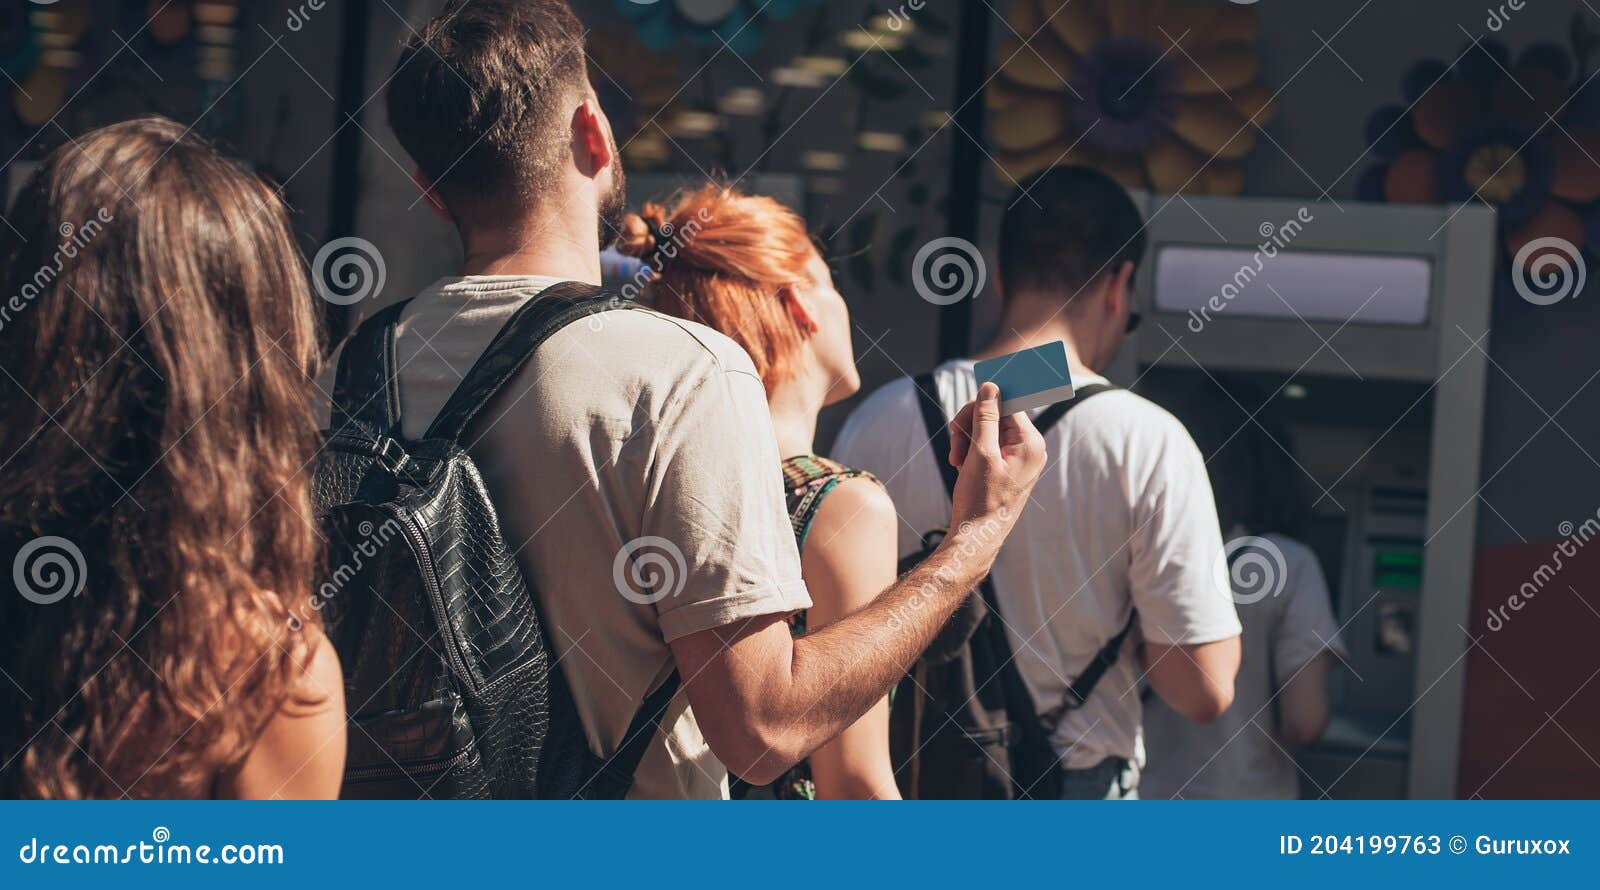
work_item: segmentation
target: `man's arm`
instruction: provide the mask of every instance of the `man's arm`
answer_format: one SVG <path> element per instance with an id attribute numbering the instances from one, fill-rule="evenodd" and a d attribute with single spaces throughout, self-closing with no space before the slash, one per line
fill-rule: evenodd
<path id="1" fill-rule="evenodd" d="M 1204 459 L 1186 430 L 1170 414 L 1150 413 L 1142 421 L 1138 437 L 1125 445 L 1124 470 L 1129 488 L 1130 522 L 1135 530 L 1128 540 L 1130 595 L 1139 614 L 1146 678 L 1160 699 L 1187 718 L 1203 725 L 1219 718 L 1232 703 L 1241 653 L 1240 626 L 1230 586 L 1216 508 Z"/>
<path id="2" fill-rule="evenodd" d="M 1334 655 L 1325 649 L 1288 677 L 1278 691 L 1279 733 L 1283 741 L 1294 747 L 1302 747 L 1312 744 L 1322 737 L 1331 719 L 1331 705 L 1329 691 L 1329 681 Z"/>
<path id="3" fill-rule="evenodd" d="M 1325 578 L 1315 554 L 1299 542 L 1284 540 L 1283 549 L 1290 569 L 1289 582 L 1283 594 L 1288 600 L 1280 620 L 1274 628 L 1272 643 L 1273 675 L 1281 679 L 1277 695 L 1279 736 L 1289 745 L 1299 747 L 1310 745 L 1322 737 L 1331 720 L 1331 699 L 1329 684 L 1332 670 L 1345 651 Z"/>
<path id="4" fill-rule="evenodd" d="M 1169 645 L 1145 642 L 1143 654 L 1147 681 L 1164 702 L 1187 718 L 1201 724 L 1208 724 L 1219 718 L 1232 703 L 1234 696 L 1234 680 L 1240 663 L 1241 649 L 1239 637 L 1209 643 Z"/>
<path id="5" fill-rule="evenodd" d="M 719 759 L 747 781 L 768 783 L 856 721 L 890 690 L 988 570 L 1041 472 L 1045 458 L 1044 441 L 1024 414 L 1000 418 L 998 390 L 988 383 L 953 422 L 951 461 L 960 471 L 952 515 L 952 533 L 933 555 L 877 597 L 869 606 L 798 640 L 792 637 L 782 615 L 771 615 L 686 636 L 672 643 L 673 654 L 703 734 Z"/>

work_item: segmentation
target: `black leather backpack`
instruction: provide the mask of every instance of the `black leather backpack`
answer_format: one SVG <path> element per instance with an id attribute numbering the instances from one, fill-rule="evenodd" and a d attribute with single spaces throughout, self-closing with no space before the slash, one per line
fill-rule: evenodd
<path id="1" fill-rule="evenodd" d="M 537 601 L 520 571 L 478 470 L 461 444 L 482 409 L 549 336 L 573 321 L 631 304 L 588 285 L 565 282 L 522 306 L 498 333 L 420 440 L 401 439 L 399 395 L 394 356 L 394 329 L 405 303 L 386 308 L 360 326 L 347 344 L 339 364 L 331 426 L 315 471 L 313 492 L 329 547 L 326 576 L 313 595 L 343 665 L 351 724 L 342 796 L 352 798 L 622 798 L 678 684 L 677 674 L 644 701 L 615 756 L 605 760 L 591 753 L 571 695 L 555 659 Z"/>
<path id="2" fill-rule="evenodd" d="M 1133 615 L 1070 685 L 1065 702 L 1041 715 L 1016 665 L 990 577 L 986 577 L 959 608 L 895 690 L 891 706 L 891 754 L 900 791 L 907 799 L 1057 799 L 1061 792 L 1061 775 L 1050 737 L 1064 712 L 1082 705 L 1116 659 L 1134 623 Z M 958 472 L 945 459 L 950 447 L 948 423 L 931 372 L 913 380 L 933 453 L 948 492 L 953 495 Z M 1049 407 L 1034 420 L 1042 435 L 1078 404 L 1114 387 L 1100 383 L 1079 388 L 1072 400 Z M 902 574 L 930 555 L 948 531 L 937 528 L 923 535 L 923 548 L 900 561 Z"/>

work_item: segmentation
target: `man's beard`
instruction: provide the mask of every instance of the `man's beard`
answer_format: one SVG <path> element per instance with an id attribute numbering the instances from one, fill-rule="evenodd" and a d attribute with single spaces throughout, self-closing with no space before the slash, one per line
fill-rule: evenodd
<path id="1" fill-rule="evenodd" d="M 620 233 L 626 209 L 626 188 L 625 175 L 620 156 L 613 144 L 613 160 L 612 165 L 613 185 L 610 191 L 601 198 L 598 207 L 599 244 L 602 251 L 613 245 Z"/>

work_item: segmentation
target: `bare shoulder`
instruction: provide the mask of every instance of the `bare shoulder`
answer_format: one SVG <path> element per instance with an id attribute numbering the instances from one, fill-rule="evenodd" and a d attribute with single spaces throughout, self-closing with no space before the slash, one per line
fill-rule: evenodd
<path id="1" fill-rule="evenodd" d="M 307 717 L 329 711 L 343 712 L 343 676 L 338 656 L 331 643 L 319 630 L 308 629 L 306 642 L 310 655 L 305 670 L 300 672 L 281 713 L 289 717 Z"/>
<path id="2" fill-rule="evenodd" d="M 342 673 L 335 649 L 319 631 L 308 630 L 306 642 L 310 655 L 276 714 L 272 717 L 241 766 L 218 779 L 218 796 L 249 799 L 291 798 L 300 799 L 337 797 L 341 785 L 346 749 L 345 709 Z"/>
<path id="3" fill-rule="evenodd" d="M 896 533 L 896 510 L 892 499 L 883 485 L 872 477 L 858 476 L 842 480 L 831 490 L 818 511 L 813 524 L 812 536 L 822 532 L 849 535 L 879 535 L 886 533 L 892 541 Z"/>
<path id="4" fill-rule="evenodd" d="M 882 486 L 871 477 L 855 477 L 842 480 L 829 492 L 816 515 L 802 551 L 802 570 L 814 603 L 807 622 L 814 629 L 865 606 L 896 579 L 898 519 L 891 498 Z"/>

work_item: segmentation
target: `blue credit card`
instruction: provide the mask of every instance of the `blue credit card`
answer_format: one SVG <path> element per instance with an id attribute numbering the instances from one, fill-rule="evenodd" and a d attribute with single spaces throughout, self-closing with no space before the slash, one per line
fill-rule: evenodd
<path id="1" fill-rule="evenodd" d="M 1059 340 L 1041 346 L 978 362 L 974 366 L 978 383 L 993 382 L 999 387 L 1002 401 L 1001 409 L 1004 414 L 1030 411 L 1073 398 L 1074 391 L 1064 344 Z"/>

